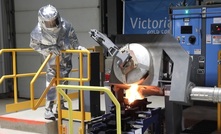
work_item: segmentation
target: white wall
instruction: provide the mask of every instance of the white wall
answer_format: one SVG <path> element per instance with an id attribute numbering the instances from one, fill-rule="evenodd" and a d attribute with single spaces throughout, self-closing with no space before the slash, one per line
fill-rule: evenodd
<path id="1" fill-rule="evenodd" d="M 100 30 L 100 9 L 98 8 L 100 3 L 99 0 L 15 0 L 15 10 L 16 44 L 16 48 L 29 48 L 29 35 L 32 30 L 37 24 L 37 16 L 39 8 L 48 4 L 54 5 L 60 13 L 61 16 L 72 23 L 77 34 L 79 41 L 81 45 L 87 47 L 91 47 L 97 45 L 95 41 L 91 39 L 88 33 L 91 29 L 96 29 Z M 17 71 L 20 73 L 36 72 L 39 67 L 43 61 L 42 56 L 37 53 L 18 53 L 17 57 L 18 57 Z M 25 78 L 19 79 L 18 83 L 19 97 L 23 97 L 28 98 L 30 95 L 29 88 L 29 84 L 32 77 L 28 77 L 30 78 Z M 45 87 L 45 78 L 43 75 L 37 82 L 35 87 L 37 91 L 35 93 L 35 97 L 39 97 Z"/>

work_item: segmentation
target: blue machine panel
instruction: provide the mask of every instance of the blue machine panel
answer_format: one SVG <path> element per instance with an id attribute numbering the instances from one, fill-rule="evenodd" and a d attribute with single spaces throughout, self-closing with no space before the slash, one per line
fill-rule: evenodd
<path id="1" fill-rule="evenodd" d="M 204 65 L 205 58 L 203 53 L 202 40 L 202 33 L 201 35 L 202 27 L 202 13 L 201 8 L 192 8 L 194 7 L 189 8 L 185 7 L 186 8 L 181 7 L 179 8 L 174 8 L 172 11 L 172 31 L 173 35 L 184 49 L 187 51 L 192 58 L 193 62 L 190 79 L 193 82 L 198 86 L 204 86 L 205 84 L 205 63 Z"/>
<path id="2" fill-rule="evenodd" d="M 205 77 L 206 81 L 205 81 L 207 86 L 215 86 L 217 85 L 218 73 L 217 69 L 218 67 L 218 63 L 217 61 L 218 57 L 218 53 L 220 49 L 221 51 L 221 7 L 207 7 L 206 10 L 206 75 Z"/>
<path id="3" fill-rule="evenodd" d="M 197 55 L 201 54 L 201 36 L 200 32 L 201 28 L 201 9 L 177 9 L 173 10 L 173 34 L 174 36 L 185 50 L 191 55 Z"/>
<path id="4" fill-rule="evenodd" d="M 196 85 L 205 86 L 217 86 L 218 74 L 218 53 L 221 48 L 221 7 L 215 6 L 195 6 L 197 7 L 175 8 L 172 11 L 172 28 L 173 36 L 178 40 L 180 44 L 193 58 L 193 64 L 191 76 L 193 81 Z"/>

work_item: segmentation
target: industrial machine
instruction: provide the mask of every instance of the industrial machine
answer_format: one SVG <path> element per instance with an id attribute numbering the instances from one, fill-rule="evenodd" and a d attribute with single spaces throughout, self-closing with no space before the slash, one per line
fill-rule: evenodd
<path id="1" fill-rule="evenodd" d="M 182 132 L 182 113 L 184 105 L 191 106 L 193 101 L 221 102 L 221 95 L 220 88 L 213 87 L 197 86 L 192 82 L 190 80 L 192 69 L 191 71 L 192 60 L 191 56 L 183 48 L 172 35 L 117 35 L 116 40 L 117 46 L 112 42 L 103 34 L 94 29 L 90 31 L 90 36 L 102 46 L 111 51 L 113 46 L 117 52 L 113 55 L 113 59 L 109 83 L 112 91 L 121 105 L 122 117 L 122 133 L 144 133 L 153 130 L 149 133 L 162 133 L 162 119 L 165 123 L 166 134 L 176 134 Z M 93 120 L 89 123 L 88 132 L 92 134 L 99 133 L 111 133 L 116 132 L 116 127 L 114 127 L 116 123 L 114 112 L 115 110 L 113 106 L 109 113 L 103 115 Z M 149 95 L 165 95 L 165 108 L 162 113 L 162 109 L 158 108 L 153 109 L 148 107 L 149 101 L 147 101 Z M 125 56 L 115 56 L 119 53 Z M 153 128 L 154 126 L 158 128 Z M 208 132 L 214 130 L 209 130 Z"/>
<path id="2" fill-rule="evenodd" d="M 221 48 L 221 23 L 220 19 L 221 7 L 220 5 L 201 5 L 203 6 L 177 7 L 170 7 L 171 27 L 171 31 L 173 35 L 184 49 L 188 52 L 191 57 L 192 57 L 193 61 L 191 72 L 191 81 L 195 83 L 196 85 L 201 86 L 208 86 L 210 87 L 217 86 L 218 75 L 217 74 L 217 68 L 218 64 L 217 59 L 218 52 Z"/>
<path id="3" fill-rule="evenodd" d="M 122 117 L 121 121 L 122 125 L 122 133 L 142 133 L 146 132 L 151 133 L 155 132 L 159 134 L 161 133 L 161 116 L 162 111 L 161 108 L 152 108 L 146 106 L 151 103 L 143 96 L 149 94 L 163 95 L 162 90 L 157 86 L 152 86 L 140 84 L 148 77 L 153 64 L 152 62 L 151 53 L 142 45 L 135 43 L 127 44 L 121 48 L 117 46 L 109 39 L 105 35 L 94 29 L 90 32 L 91 37 L 96 41 L 102 46 L 107 49 L 110 55 L 114 57 L 111 74 L 110 83 L 113 92 L 121 105 Z M 93 134 L 102 133 L 116 133 L 116 122 L 115 107 L 110 104 L 111 110 L 105 114 L 99 117 L 92 120 L 88 125 L 88 132 Z M 131 88 L 134 90 L 125 90 Z M 138 88 L 140 92 L 137 92 Z M 138 94 L 143 93 L 145 94 Z"/>

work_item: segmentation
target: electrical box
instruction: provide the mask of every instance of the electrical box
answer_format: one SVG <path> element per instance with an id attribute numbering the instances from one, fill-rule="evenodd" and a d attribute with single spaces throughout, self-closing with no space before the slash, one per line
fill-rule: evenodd
<path id="1" fill-rule="evenodd" d="M 171 30 L 172 34 L 192 58 L 192 66 L 190 79 L 198 86 L 208 86 L 210 87 L 217 86 L 218 73 L 218 61 L 217 63 L 218 52 L 221 48 L 221 7 L 217 6 L 192 6 L 188 7 L 174 7 L 170 8 L 171 26 Z"/>

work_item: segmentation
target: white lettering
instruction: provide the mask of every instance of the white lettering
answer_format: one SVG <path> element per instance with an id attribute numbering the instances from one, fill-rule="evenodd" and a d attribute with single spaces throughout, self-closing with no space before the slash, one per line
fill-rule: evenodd
<path id="1" fill-rule="evenodd" d="M 161 30 L 161 34 L 166 34 L 171 32 L 168 30 Z"/>
<path id="2" fill-rule="evenodd" d="M 144 29 L 148 28 L 145 26 L 147 21 L 145 19 L 142 23 L 142 28 Z"/>
<path id="3" fill-rule="evenodd" d="M 150 22 L 151 24 L 151 20 L 152 19 L 148 18 L 148 29 L 151 29 L 150 25 L 151 26 Z"/>
<path id="4" fill-rule="evenodd" d="M 164 28 L 166 28 L 166 24 L 169 23 L 169 19 L 168 21 L 166 16 L 164 20 Z M 168 26 L 168 28 L 169 28 L 169 27 Z"/>
<path id="5" fill-rule="evenodd" d="M 133 29 L 163 29 L 161 28 L 165 29 L 169 29 L 170 27 L 170 19 L 169 21 L 166 16 L 164 19 L 158 20 L 151 20 L 150 18 L 144 19 L 138 17 L 134 18 L 131 17 L 130 20 L 131 25 Z"/>
<path id="6" fill-rule="evenodd" d="M 161 24 L 165 22 L 164 20 L 160 20 L 159 27 L 161 27 Z"/>
<path id="7" fill-rule="evenodd" d="M 138 27 L 140 30 L 141 26 L 141 18 L 139 18 L 139 25 Z"/>
<path id="8" fill-rule="evenodd" d="M 156 29 L 157 27 L 158 29 L 158 21 L 157 20 L 153 20 L 152 24 L 152 28 Z"/>
<path id="9" fill-rule="evenodd" d="M 130 18 L 133 30 L 134 29 L 135 29 L 137 23 L 137 19 L 136 17 L 135 22 L 133 22 L 133 18 Z"/>
<path id="10" fill-rule="evenodd" d="M 170 30 L 160 30 L 154 29 L 156 30 L 147 30 L 147 34 L 166 34 L 170 32 Z"/>
<path id="11" fill-rule="evenodd" d="M 158 30 L 149 30 L 148 29 L 147 34 L 160 34 L 160 31 Z"/>

